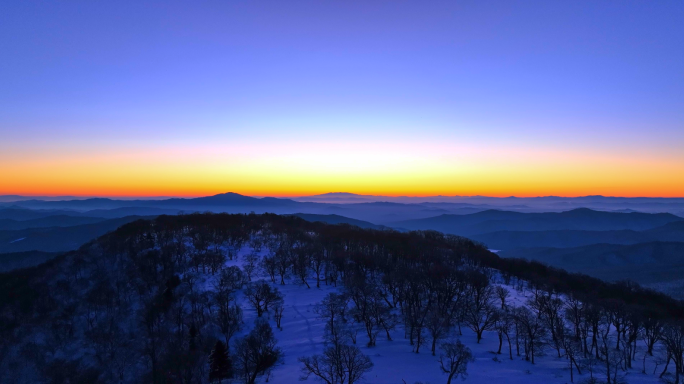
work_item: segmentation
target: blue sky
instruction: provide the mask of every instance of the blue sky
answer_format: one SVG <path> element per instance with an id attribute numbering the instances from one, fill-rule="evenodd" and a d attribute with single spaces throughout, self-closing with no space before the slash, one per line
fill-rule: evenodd
<path id="1" fill-rule="evenodd" d="M 453 143 L 485 147 L 491 145 L 574 151 L 578 154 L 603 152 L 644 156 L 671 156 L 662 161 L 684 162 L 684 4 L 680 1 L 519 1 L 257 1 L 157 2 L 107 1 L 35 2 L 5 1 L 0 8 L 0 134 L 0 149 L 28 154 L 49 150 L 57 152 L 73 145 L 127 150 L 161 143 L 207 145 L 221 141 L 275 144 L 284 140 L 316 140 L 322 143 L 350 140 Z"/>

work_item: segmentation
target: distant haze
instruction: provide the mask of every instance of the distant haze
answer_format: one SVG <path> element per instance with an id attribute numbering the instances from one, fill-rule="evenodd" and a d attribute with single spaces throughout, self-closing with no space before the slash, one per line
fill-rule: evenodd
<path id="1" fill-rule="evenodd" d="M 74 210 L 79 211 L 114 210 L 118 213 L 109 212 L 106 217 L 120 217 L 124 215 L 141 215 L 174 214 L 180 212 L 206 211 L 239 213 L 258 212 L 268 212 L 284 214 L 304 213 L 329 215 L 333 214 L 372 222 L 376 224 L 386 224 L 398 221 L 433 217 L 441 215 L 465 215 L 490 210 L 501 210 L 517 212 L 560 212 L 580 208 L 623 213 L 635 212 L 654 213 L 667 212 L 684 217 L 684 198 L 636 198 L 588 196 L 574 198 L 553 196 L 526 198 L 516 197 L 457 196 L 401 197 L 358 195 L 347 193 L 334 193 L 294 198 L 252 197 L 230 192 L 211 196 L 193 198 L 143 199 L 80 198 L 56 197 L 45 199 L 16 196 L 0 196 L 0 207 L 14 207 L 47 210 Z"/>

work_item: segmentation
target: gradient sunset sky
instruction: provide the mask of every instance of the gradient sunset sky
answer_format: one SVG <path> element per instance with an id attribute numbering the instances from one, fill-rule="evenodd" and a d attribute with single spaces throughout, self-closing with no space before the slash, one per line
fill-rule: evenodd
<path id="1" fill-rule="evenodd" d="M 343 191 L 366 194 L 403 195 L 577 196 L 590 195 L 684 197 L 684 1 L 291 1 L 89 1 L 39 2 L 11 0 L 0 3 L 0 194 L 111 196 L 200 196 L 231 191 L 248 195 L 291 196 Z"/>

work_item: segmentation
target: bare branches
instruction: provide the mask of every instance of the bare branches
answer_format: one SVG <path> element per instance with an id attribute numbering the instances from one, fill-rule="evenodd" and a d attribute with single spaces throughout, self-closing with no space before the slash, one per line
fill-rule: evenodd
<path id="1" fill-rule="evenodd" d="M 460 340 L 455 340 L 457 341 L 442 344 L 441 349 L 445 352 L 440 355 L 439 361 L 442 372 L 448 375 L 447 384 L 451 384 L 452 380 L 459 377 L 464 378 L 467 376 L 467 364 L 474 361 L 471 350 L 460 342 Z"/>

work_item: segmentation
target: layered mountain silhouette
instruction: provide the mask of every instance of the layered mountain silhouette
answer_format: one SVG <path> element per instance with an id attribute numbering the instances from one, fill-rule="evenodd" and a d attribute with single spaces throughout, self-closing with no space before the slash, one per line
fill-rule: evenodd
<path id="1" fill-rule="evenodd" d="M 64 227 L 87 224 L 91 224 L 106 220 L 105 218 L 82 216 L 58 215 L 50 216 L 27 220 L 0 219 L 0 230 L 16 230 L 33 228 Z"/>
<path id="2" fill-rule="evenodd" d="M 593 231 L 585 230 L 522 231 L 500 231 L 470 236 L 474 240 L 484 243 L 492 249 L 505 250 L 519 248 L 542 247 L 556 247 L 560 248 L 575 247 L 599 243 L 629 245 L 647 242 L 661 241 L 666 242 L 684 242 L 684 220 L 669 223 L 662 226 L 642 231 L 626 230 Z"/>
<path id="3" fill-rule="evenodd" d="M 368 229 L 386 229 L 387 227 L 375 224 L 365 221 L 352 219 L 342 216 L 333 214 L 329 215 L 325 215 L 307 214 L 299 213 L 293 215 L 303 219 L 307 221 L 314 222 L 323 222 L 329 224 L 347 224 L 356 226 L 361 228 Z"/>
<path id="4" fill-rule="evenodd" d="M 683 220 L 682 218 L 668 213 L 657 214 L 635 213 L 623 213 L 596 211 L 584 208 L 564 212 L 526 213 L 492 210 L 466 215 L 442 215 L 430 218 L 395 222 L 393 225 L 411 230 L 424 230 L 428 229 L 465 236 L 469 236 L 500 231 L 534 231 L 567 230 L 599 231 L 614 230 L 631 230 L 638 231 L 652 229 L 670 223 Z"/>
<path id="5" fill-rule="evenodd" d="M 256 212 L 289 213 L 338 214 L 352 218 L 386 225 L 391 222 L 428 218 L 444 214 L 464 215 L 489 210 L 509 211 L 527 213 L 538 212 L 561 212 L 583 207 L 603 211 L 631 212 L 635 211 L 648 213 L 667 212 L 684 216 L 684 198 L 626 198 L 595 196 L 569 198 L 552 196 L 528 198 L 511 197 L 499 198 L 480 196 L 463 196 L 399 197 L 360 195 L 342 192 L 290 199 L 269 197 L 257 198 L 229 192 L 212 196 L 193 198 L 169 198 L 126 200 L 103 198 L 65 198 L 34 199 L 18 196 L 0 196 L 0 207 L 15 206 L 19 208 L 88 211 L 97 210 L 128 209 L 127 215 L 134 214 L 144 215 L 161 213 L 142 213 L 132 212 L 135 208 L 160 209 L 167 210 L 166 214 L 173 214 L 179 211 L 204 211 L 242 213 Z M 392 207 L 386 204 L 397 204 Z"/>
<path id="6" fill-rule="evenodd" d="M 523 248 L 504 251 L 498 253 L 504 257 L 513 257 L 534 260 L 565 269 L 572 272 L 579 272 L 607 280 L 632 280 L 644 284 L 649 284 L 666 281 L 679 280 L 684 276 L 684 242 L 650 242 L 630 245 L 604 244 L 594 244 L 581 247 L 565 248 Z"/>
<path id="7" fill-rule="evenodd" d="M 38 228 L 30 228 L 18 230 L 0 230 L 0 253 L 8 253 L 30 251 L 34 250 L 48 252 L 62 252 L 77 249 L 82 245 L 96 238 L 116 229 L 122 225 L 143 218 L 139 216 L 131 216 L 127 217 L 100 221 L 92 224 L 88 224 L 60 227 Z"/>
<path id="8" fill-rule="evenodd" d="M 22 268 L 26 268 L 35 266 L 45 262 L 58 256 L 63 253 L 56 252 L 28 251 L 23 252 L 7 253 L 0 253 L 0 273 Z"/>
<path id="9" fill-rule="evenodd" d="M 303 213 L 324 215 L 335 214 L 376 224 L 383 224 L 392 221 L 430 217 L 450 213 L 471 213 L 480 211 L 486 208 L 465 207 L 461 204 L 408 204 L 384 202 L 369 202 L 349 204 L 342 204 L 299 202 L 289 199 L 267 197 L 257 198 L 230 193 L 190 199 L 177 198 L 158 200 L 121 200 L 101 198 L 57 201 L 27 200 L 1 204 L 14 213 L 4 213 L 0 210 L 0 218 L 9 218 L 21 220 L 49 215 L 30 214 L 26 217 L 22 216 L 21 210 L 49 210 L 51 215 L 65 214 L 78 215 L 109 218 L 133 215 L 146 216 L 153 215 L 201 212 L 205 211 L 235 213 L 268 213 L 286 214 Z"/>
<path id="10" fill-rule="evenodd" d="M 173 198 L 150 200 L 121 200 L 104 198 L 56 200 L 23 199 L 0 203 L 0 252 L 5 258 L 0 257 L 0 270 L 31 265 L 53 257 L 60 252 L 73 250 L 125 223 L 144 217 L 209 211 L 235 213 L 271 213 L 295 215 L 309 221 L 319 221 L 331 224 L 346 224 L 381 230 L 434 230 L 471 238 L 501 252 L 501 256 L 534 259 L 553 265 L 611 280 L 629 278 L 645 283 L 684 277 L 684 269 L 680 269 L 681 247 L 684 242 L 684 218 L 670 213 L 635 212 L 632 206 L 675 207 L 684 199 L 658 199 L 644 198 L 628 199 L 593 196 L 572 199 L 553 197 L 525 198 L 452 197 L 442 202 L 436 197 L 423 201 L 399 198 L 389 201 L 376 201 L 383 197 L 342 193 L 324 194 L 304 202 L 300 199 L 258 198 L 231 193 L 194 198 Z M 533 212 L 540 207 L 571 207 L 581 203 L 613 207 L 610 212 L 584 208 L 568 209 L 557 212 Z M 497 204 L 508 209 L 490 209 Z M 347 203 L 328 202 L 336 199 Z"/>
<path id="11" fill-rule="evenodd" d="M 236 206 L 255 207 L 276 207 L 287 206 L 306 203 L 298 203 L 293 200 L 273 198 L 268 197 L 262 198 L 256 198 L 229 192 L 212 196 L 193 198 L 175 198 L 159 200 L 120 200 L 105 198 L 97 198 L 74 200 L 51 201 L 41 200 L 26 200 L 13 202 L 12 204 L 25 208 L 40 209 L 75 209 L 79 210 L 108 209 L 131 207 L 174 208 L 182 209 L 189 207 L 197 208 L 208 207 L 232 207 Z"/>

